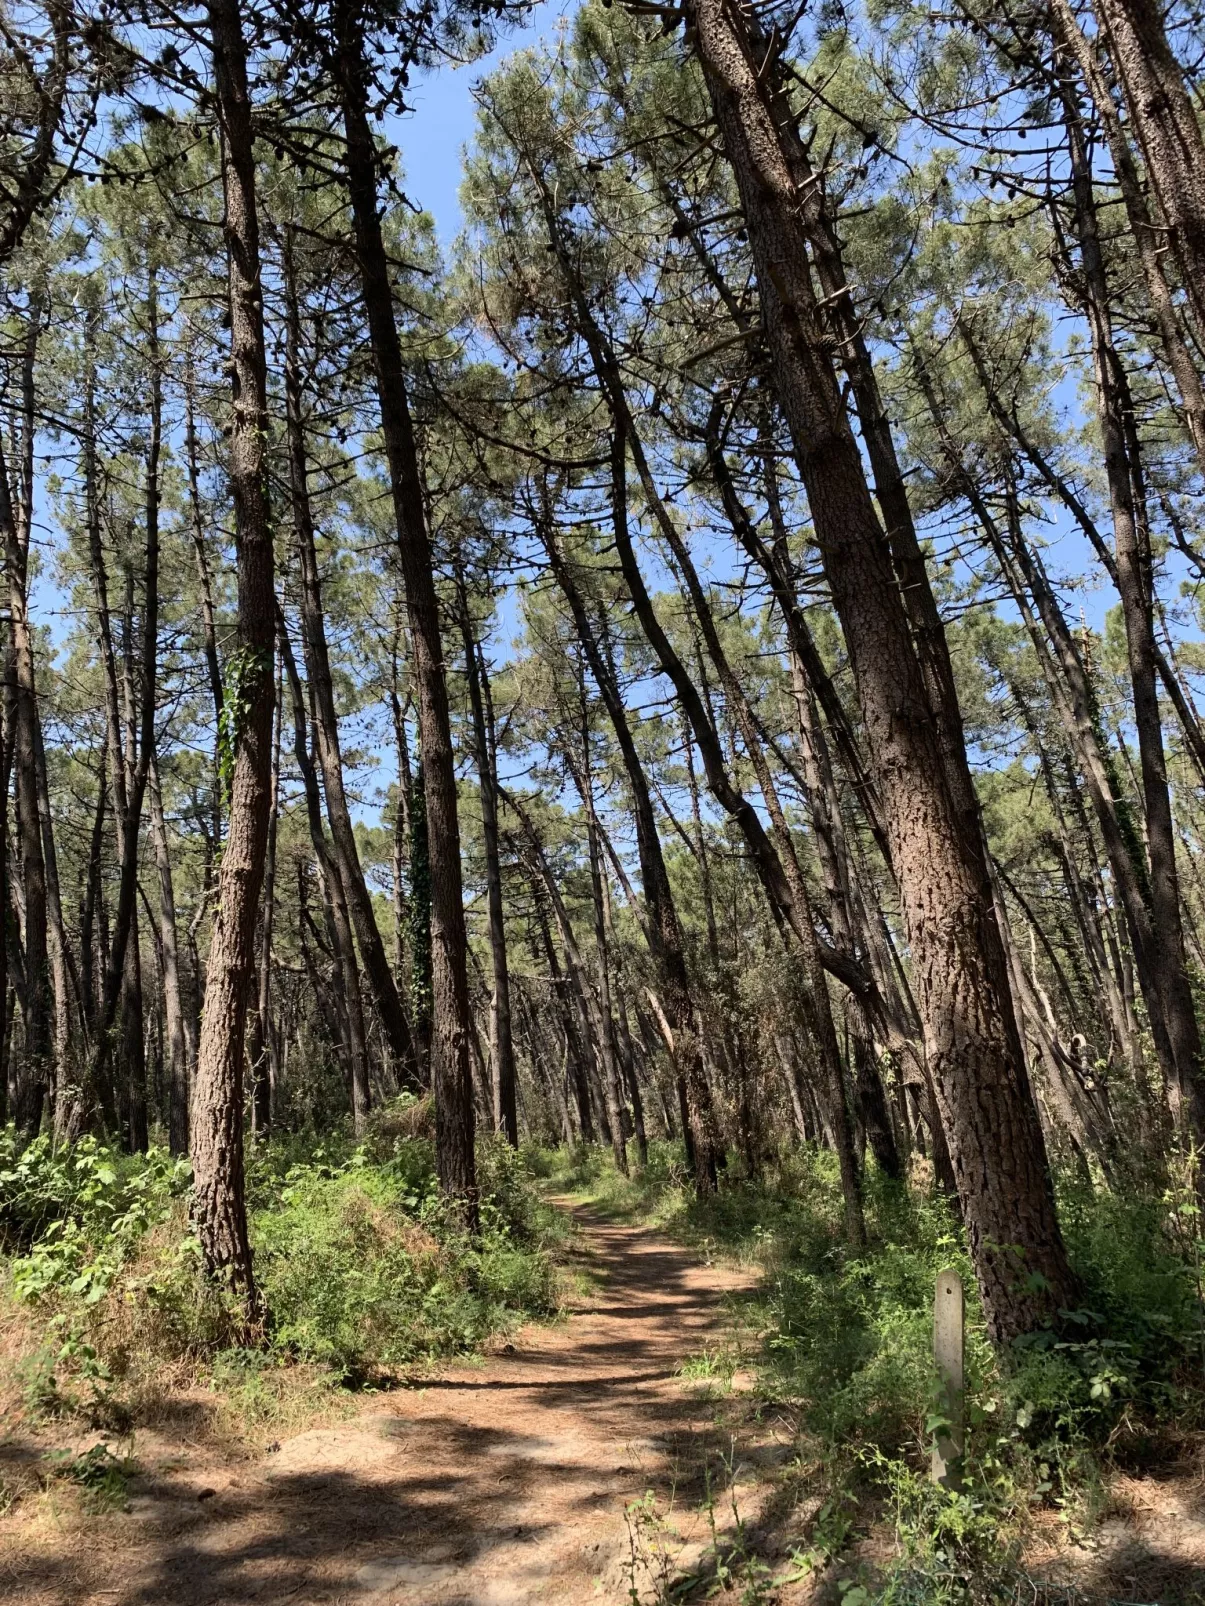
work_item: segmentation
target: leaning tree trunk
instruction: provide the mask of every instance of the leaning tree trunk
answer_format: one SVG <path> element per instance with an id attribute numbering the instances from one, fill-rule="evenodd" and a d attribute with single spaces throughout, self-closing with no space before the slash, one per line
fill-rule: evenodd
<path id="1" fill-rule="evenodd" d="M 584 678 L 579 666 L 580 721 L 583 755 L 583 765 L 578 784 L 586 815 L 597 965 L 600 1032 L 599 1041 L 605 1103 L 616 1167 L 625 1177 L 629 1172 L 623 1127 L 623 1101 L 620 1083 L 619 1053 L 612 1004 L 599 825 L 595 805 L 590 730 Z"/>
<path id="2" fill-rule="evenodd" d="M 509 971 L 506 941 L 498 829 L 496 760 L 492 740 L 492 716 L 487 721 L 486 698 L 489 694 L 484 663 L 474 634 L 466 588 L 458 572 L 459 608 L 477 763 L 486 869 L 486 882 L 493 988 L 491 1003 L 491 1029 L 492 1113 L 495 1130 L 504 1132 L 512 1147 L 518 1144 L 516 1078 Z"/>
<path id="3" fill-rule="evenodd" d="M 671 1026 L 672 1045 L 667 1044 L 677 1072 L 679 1099 L 686 1112 L 685 1139 L 691 1153 L 697 1193 L 702 1196 L 715 1191 L 721 1151 L 717 1136 L 714 1111 L 701 1053 L 698 1019 L 694 1004 L 681 927 L 656 822 L 648 780 L 631 731 L 629 718 L 612 664 L 594 630 L 576 579 L 546 520 L 537 527 L 554 574 L 568 602 L 583 649 L 612 724 L 632 796 L 644 901 L 648 913 L 646 939 L 657 967 Z M 613 515 L 618 528 L 626 523 L 627 507 L 620 449 L 613 451 L 612 482 Z"/>
<path id="4" fill-rule="evenodd" d="M 1180 317 L 1165 269 L 1165 241 L 1161 221 L 1153 217 L 1144 186 L 1095 44 L 1086 37 L 1068 0 L 1052 0 L 1051 31 L 1057 50 L 1053 71 L 1060 76 L 1066 71 L 1065 57 L 1072 56 L 1091 95 L 1107 141 L 1114 170 L 1168 365 L 1179 389 L 1187 427 L 1201 465 L 1205 470 L 1205 393 L 1182 329 Z"/>
<path id="5" fill-rule="evenodd" d="M 1166 237 L 1196 322 L 1198 340 L 1205 339 L 1205 140 L 1187 88 L 1184 70 L 1173 54 L 1164 27 L 1162 8 L 1151 0 L 1097 0 L 1097 14 L 1135 132 L 1142 149 L 1149 179 L 1166 227 Z"/>
<path id="6" fill-rule="evenodd" d="M 205 1262 L 211 1273 L 227 1275 L 252 1320 L 258 1307 L 247 1228 L 242 1127 L 244 1041 L 248 998 L 254 971 L 254 936 L 268 831 L 274 690 L 272 668 L 275 627 L 274 562 L 267 489 L 266 369 L 252 121 L 239 0 L 213 0 L 208 8 L 223 159 L 231 348 L 232 398 L 229 474 L 233 496 L 238 560 L 238 647 L 226 667 L 224 756 L 231 770 L 227 835 L 221 858 L 218 904 L 211 935 L 193 1111 L 194 1216 Z"/>
<path id="7" fill-rule="evenodd" d="M 1173 823 L 1159 703 L 1151 552 L 1139 441 L 1126 424 L 1133 411 L 1128 379 L 1113 341 L 1108 284 L 1090 169 L 1073 86 L 1061 81 L 1071 161 L 1076 223 L 1082 266 L 1080 285 L 1092 343 L 1097 410 L 1115 541 L 1115 572 L 1125 628 L 1145 812 L 1153 963 L 1169 1050 L 1168 1089 L 1174 1114 L 1188 1126 L 1198 1144 L 1205 1138 L 1205 1088 L 1201 1039 L 1184 949 Z"/>
<path id="8" fill-rule="evenodd" d="M 892 562 L 838 387 L 811 280 L 802 209 L 765 75 L 752 57 L 743 18 L 729 0 L 690 0 L 687 14 L 748 227 L 774 384 L 793 442 L 832 594 L 852 660 L 875 778 L 882 800 L 914 967 L 927 1056 L 940 1103 L 989 1331 L 1001 1343 L 1035 1328 L 1072 1300 L 1074 1284 L 1059 1229 L 1042 1134 L 1011 1007 L 1008 973 L 978 821 L 968 821 L 948 778 L 952 732 L 938 727 Z"/>
<path id="9" fill-rule="evenodd" d="M 15 818 L 21 884 L 25 901 L 24 956 L 24 1050 L 20 1068 L 14 1079 L 12 1118 L 23 1133 L 35 1135 L 41 1123 L 50 1070 L 52 997 L 49 961 L 47 892 L 37 785 L 38 712 L 35 679 L 33 632 L 27 608 L 28 530 L 18 529 L 6 465 L 0 455 L 0 530 L 8 576 L 13 682 L 11 730 L 11 758 L 15 774 Z M 37 331 L 32 327 L 26 346 L 25 367 L 32 381 L 33 348 Z"/>
<path id="10" fill-rule="evenodd" d="M 301 579 L 300 607 L 307 678 L 314 701 L 318 755 L 335 859 L 368 982 L 388 1046 L 401 1080 L 415 1089 L 420 1084 L 415 1049 L 364 876 L 344 786 L 342 760 L 310 500 L 301 375 L 301 331 L 293 238 L 287 233 L 283 254 L 287 326 L 286 363 L 286 400 L 291 500 Z"/>
<path id="11" fill-rule="evenodd" d="M 433 564 L 417 450 L 410 413 L 385 245 L 378 208 L 377 156 L 368 116 L 369 87 L 361 18 L 355 0 L 339 0 L 335 7 L 336 69 L 346 141 L 345 159 L 361 284 L 376 376 L 382 435 L 392 494 L 417 684 L 430 866 L 432 967 L 432 1082 L 435 1094 L 437 1168 L 444 1192 L 463 1202 L 467 1222 L 475 1226 L 477 1213 L 466 930 L 463 903 L 454 757 Z"/>

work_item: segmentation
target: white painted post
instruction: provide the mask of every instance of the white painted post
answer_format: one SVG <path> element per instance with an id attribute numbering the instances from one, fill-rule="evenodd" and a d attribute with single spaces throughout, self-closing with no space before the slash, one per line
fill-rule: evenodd
<path id="1" fill-rule="evenodd" d="M 934 1436 L 931 1465 L 931 1481 L 948 1488 L 957 1486 L 964 1447 L 964 1290 L 958 1273 L 951 1268 L 939 1272 L 936 1282 L 934 1314 L 934 1359 L 940 1383 L 938 1408 L 948 1425 Z"/>

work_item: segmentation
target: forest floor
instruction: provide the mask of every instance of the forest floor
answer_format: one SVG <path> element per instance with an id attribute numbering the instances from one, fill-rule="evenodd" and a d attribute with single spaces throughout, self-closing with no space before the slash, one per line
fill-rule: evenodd
<path id="1" fill-rule="evenodd" d="M 567 1258 L 575 1286 L 562 1321 L 526 1327 L 495 1352 L 372 1397 L 352 1419 L 311 1429 L 249 1456 L 189 1429 L 199 1402 L 179 1399 L 177 1419 L 139 1432 L 121 1506 L 99 1513 L 64 1486 L 18 1506 L 0 1522 L 0 1596 L 22 1606 L 147 1606 L 189 1601 L 197 1606 L 241 1606 L 245 1602 L 404 1602 L 409 1606 L 507 1606 L 513 1602 L 627 1601 L 632 1575 L 645 1598 L 656 1598 L 659 1580 L 699 1565 L 712 1541 L 704 1497 L 708 1476 L 720 1492 L 735 1479 L 751 1510 L 762 1503 L 761 1473 L 792 1455 L 790 1435 L 762 1422 L 739 1373 L 718 1399 L 704 1377 L 691 1379 L 689 1363 L 729 1338 L 724 1295 L 752 1286 L 754 1273 L 710 1264 L 638 1227 L 616 1225 L 577 1205 L 578 1234 Z M 45 1446 L 9 1438 L 0 1454 L 41 1456 Z M 717 1526 L 732 1526 L 731 1496 L 718 1493 Z"/>
<path id="2" fill-rule="evenodd" d="M 204 1403 L 181 1394 L 153 1429 L 141 1429 L 113 1500 L 89 1500 L 74 1486 L 53 1483 L 0 1518 L 0 1596 L 20 1606 L 242 1606 L 246 1603 L 379 1603 L 384 1606 L 506 1606 L 516 1603 L 646 1602 L 704 1598 L 731 1583 L 733 1601 L 802 1603 L 867 1597 L 853 1582 L 887 1554 L 892 1536 L 879 1523 L 838 1568 L 798 1564 L 820 1501 L 807 1499 L 795 1423 L 760 1402 L 740 1361 L 739 1296 L 757 1284 L 754 1271 L 701 1259 L 641 1226 L 619 1224 L 580 1202 L 565 1201 L 579 1228 L 566 1260 L 575 1289 L 559 1322 L 527 1326 L 484 1358 L 452 1365 L 364 1400 L 346 1419 L 307 1429 L 261 1449 L 203 1432 Z M 1048 1598 L 1088 1602 L 1205 1602 L 1205 1504 L 1201 1480 L 1183 1468 L 1161 1479 L 1122 1479 L 1096 1536 L 1083 1548 L 1038 1539 L 1031 1560 L 1072 1587 Z M 45 1458 L 44 1436 L 8 1434 L 0 1444 L 0 1458 Z M 58 1454 L 79 1456 L 97 1436 L 64 1447 L 59 1433 Z"/>

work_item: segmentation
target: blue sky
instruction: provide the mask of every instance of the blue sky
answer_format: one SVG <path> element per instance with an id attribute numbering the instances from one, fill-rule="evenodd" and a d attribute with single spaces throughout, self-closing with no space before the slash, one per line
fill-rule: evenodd
<path id="1" fill-rule="evenodd" d="M 413 111 L 388 131 L 402 152 L 408 196 L 434 216 L 441 245 L 448 248 L 463 222 L 458 199 L 464 147 L 471 142 L 476 122 L 472 86 L 508 55 L 553 35 L 561 18 L 577 11 L 576 0 L 540 0 L 523 27 L 512 27 L 502 35 L 494 51 L 469 66 L 454 68 L 445 64 L 412 85 Z"/>

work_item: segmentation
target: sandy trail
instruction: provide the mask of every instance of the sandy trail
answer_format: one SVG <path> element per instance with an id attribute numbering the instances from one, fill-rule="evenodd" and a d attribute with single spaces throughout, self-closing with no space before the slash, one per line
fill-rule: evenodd
<path id="1" fill-rule="evenodd" d="M 625 1506 L 652 1488 L 664 1500 L 674 1488 L 688 1511 L 703 1462 L 719 1463 L 732 1446 L 716 1425 L 714 1406 L 677 1376 L 684 1359 L 722 1341 L 725 1293 L 750 1286 L 753 1274 L 708 1265 L 642 1229 L 615 1225 L 579 1207 L 580 1258 L 594 1285 L 556 1326 L 523 1328 L 510 1351 L 381 1396 L 352 1421 L 300 1434 L 254 1462 L 233 1463 L 137 1446 L 143 1470 L 128 1509 L 69 1536 L 53 1551 L 9 1555 L 0 1573 L 0 1594 L 23 1603 L 230 1606 L 253 1602 L 405 1602 L 407 1606 L 473 1606 L 627 1600 L 629 1545 Z M 763 1431 L 752 1455 L 774 1456 Z"/>

